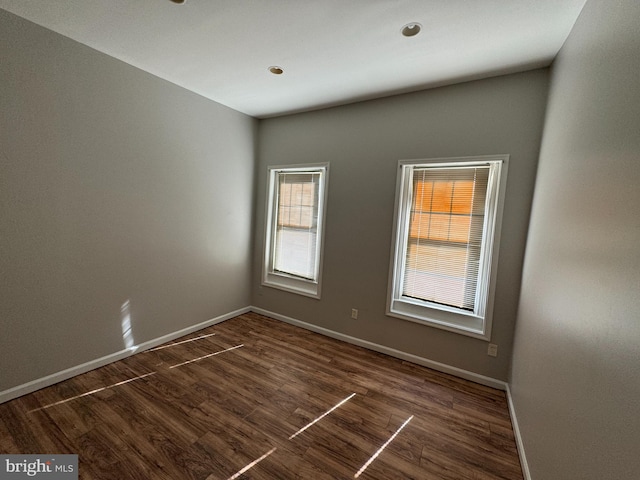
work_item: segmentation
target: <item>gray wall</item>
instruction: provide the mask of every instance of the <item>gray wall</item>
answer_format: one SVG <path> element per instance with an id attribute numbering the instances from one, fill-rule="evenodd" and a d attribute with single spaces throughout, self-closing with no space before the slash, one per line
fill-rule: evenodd
<path id="1" fill-rule="evenodd" d="M 525 240 L 543 122 L 549 72 L 545 69 L 307 113 L 264 120 L 259 125 L 259 154 L 253 287 L 253 305 L 335 331 L 494 378 L 506 380 L 516 313 Z M 385 316 L 397 164 L 400 159 L 511 153 L 501 247 L 492 341 L 499 345 L 499 358 L 487 357 L 487 342 L 457 334 Z M 260 285 L 265 207 L 266 172 L 269 165 L 327 162 L 330 166 L 322 298 L 317 300 Z M 351 307 L 359 309 L 359 320 L 350 319 Z"/>
<path id="2" fill-rule="evenodd" d="M 133 340 L 138 344 L 250 305 L 250 287 L 254 157 L 257 121 L 0 10 L 0 349 L 0 391 L 124 349 L 121 306 L 129 300 Z"/>
<path id="3" fill-rule="evenodd" d="M 607 1 L 589 0 L 553 67 L 549 101 L 527 247 L 511 378 L 512 394 L 533 480 L 604 479 L 626 480 L 637 479 L 640 471 L 640 249 L 640 40 L 640 3 L 636 0 Z"/>

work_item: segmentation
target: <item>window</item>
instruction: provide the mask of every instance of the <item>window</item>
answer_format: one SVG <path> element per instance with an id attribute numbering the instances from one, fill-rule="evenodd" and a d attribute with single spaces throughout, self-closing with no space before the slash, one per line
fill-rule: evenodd
<path id="1" fill-rule="evenodd" d="M 263 274 L 263 284 L 269 286 L 319 298 L 320 288 L 322 245 L 325 203 L 327 186 L 328 164 L 286 167 L 269 167 L 268 203 Z"/>
<path id="2" fill-rule="evenodd" d="M 387 311 L 389 315 L 430 325 L 485 339 L 490 338 L 493 293 L 497 259 L 502 196 L 505 186 L 508 155 L 499 156 L 411 161 L 400 161 L 396 199 L 396 211 L 388 306 Z"/>

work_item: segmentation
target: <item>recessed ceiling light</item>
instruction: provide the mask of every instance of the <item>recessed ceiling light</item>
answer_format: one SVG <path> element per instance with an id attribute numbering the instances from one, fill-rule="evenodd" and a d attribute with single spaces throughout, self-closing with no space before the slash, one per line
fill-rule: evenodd
<path id="1" fill-rule="evenodd" d="M 284 72 L 282 68 L 278 66 L 271 66 L 267 69 L 273 74 L 276 75 L 280 75 Z"/>
<path id="2" fill-rule="evenodd" d="M 182 4 L 186 3 L 186 0 L 169 0 L 172 2 L 176 4 Z"/>
<path id="3" fill-rule="evenodd" d="M 420 32 L 422 28 L 421 24 L 414 22 L 412 22 L 402 27 L 401 32 L 403 36 L 407 37 L 411 37 L 416 35 Z"/>

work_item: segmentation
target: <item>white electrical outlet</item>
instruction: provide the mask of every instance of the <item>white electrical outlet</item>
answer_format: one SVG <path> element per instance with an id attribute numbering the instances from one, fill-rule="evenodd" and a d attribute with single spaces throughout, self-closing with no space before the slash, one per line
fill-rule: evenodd
<path id="1" fill-rule="evenodd" d="M 497 357 L 498 351 L 498 345 L 494 344 L 489 344 L 488 347 L 487 353 L 488 355 L 493 357 Z"/>
<path id="2" fill-rule="evenodd" d="M 351 311 L 351 318 L 353 319 L 357 319 L 358 317 L 358 310 L 354 308 L 352 308 Z"/>

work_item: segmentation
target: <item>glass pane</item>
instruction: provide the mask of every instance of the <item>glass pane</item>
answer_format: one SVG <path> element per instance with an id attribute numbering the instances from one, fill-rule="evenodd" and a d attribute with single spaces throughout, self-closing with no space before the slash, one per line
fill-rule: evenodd
<path id="1" fill-rule="evenodd" d="M 466 276 L 469 258 L 469 253 L 467 249 L 456 246 L 449 246 L 421 244 L 410 244 L 407 253 L 404 282 L 404 295 L 415 298 L 449 305 L 465 309 Z"/>
<path id="2" fill-rule="evenodd" d="M 314 280 L 315 270 L 316 233 L 309 231 L 284 227 L 277 230 L 276 237 L 276 246 L 274 270 Z"/>
<path id="3" fill-rule="evenodd" d="M 315 280 L 317 268 L 317 247 L 318 187 L 321 173 L 293 173 L 279 172 L 278 177 L 278 194 L 276 218 L 276 228 L 274 246 L 274 270 L 303 278 Z"/>

